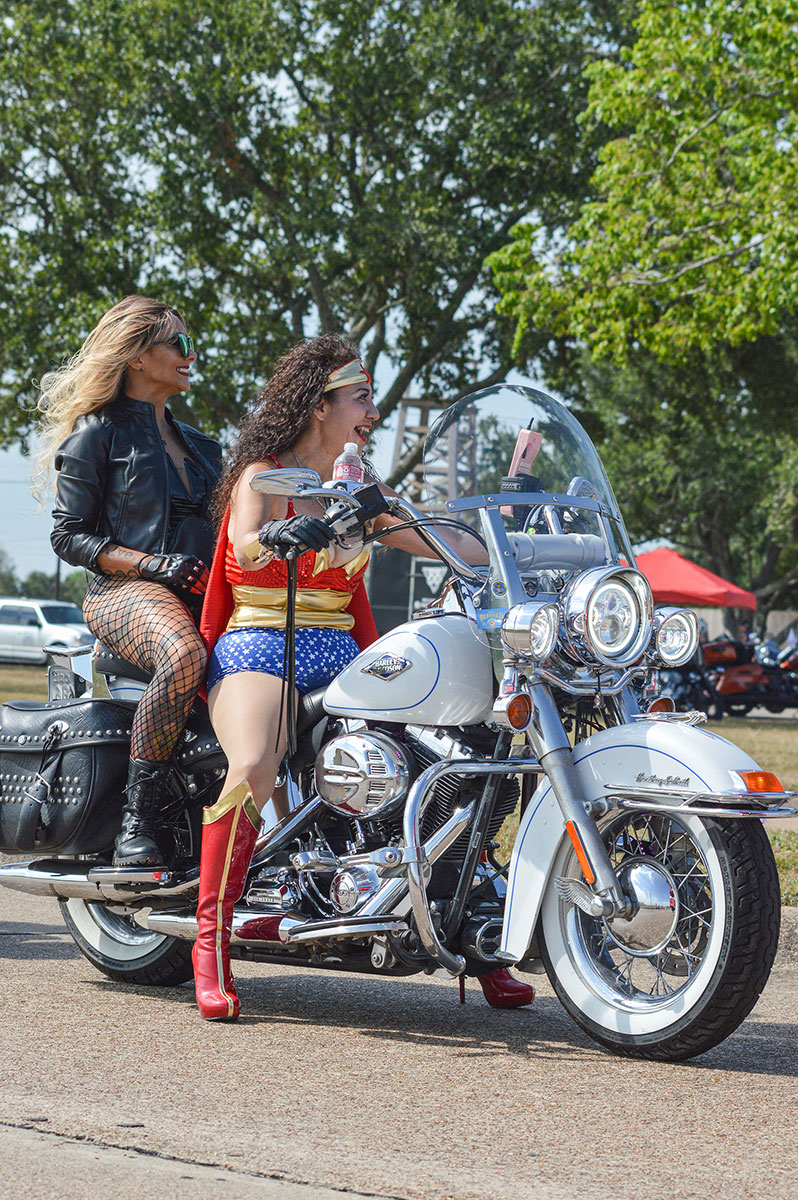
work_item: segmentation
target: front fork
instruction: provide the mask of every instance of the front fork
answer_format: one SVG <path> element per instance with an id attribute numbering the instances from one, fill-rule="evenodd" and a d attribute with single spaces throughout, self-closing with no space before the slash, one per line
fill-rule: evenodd
<path id="1" fill-rule="evenodd" d="M 533 706 L 533 713 L 526 731 L 528 741 L 541 767 L 545 771 L 565 821 L 565 827 L 579 861 L 588 888 L 576 879 L 556 881 L 562 896 L 593 916 L 606 918 L 629 913 L 630 905 L 619 884 L 608 853 L 595 822 L 591 806 L 586 803 L 573 761 L 572 750 L 549 688 L 542 684 L 529 684 L 529 693 Z"/>

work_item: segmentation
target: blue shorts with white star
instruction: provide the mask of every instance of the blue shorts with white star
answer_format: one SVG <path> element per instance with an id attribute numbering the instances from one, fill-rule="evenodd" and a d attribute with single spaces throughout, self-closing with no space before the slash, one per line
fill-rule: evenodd
<path id="1" fill-rule="evenodd" d="M 215 646 L 209 658 L 207 685 L 208 692 L 224 677 L 242 671 L 259 671 L 282 679 L 285 636 L 284 631 L 279 629 L 245 628 L 224 633 Z M 357 656 L 359 649 L 356 642 L 347 631 L 325 628 L 304 628 L 296 630 L 296 688 L 303 694 L 329 684 L 335 676 Z"/>

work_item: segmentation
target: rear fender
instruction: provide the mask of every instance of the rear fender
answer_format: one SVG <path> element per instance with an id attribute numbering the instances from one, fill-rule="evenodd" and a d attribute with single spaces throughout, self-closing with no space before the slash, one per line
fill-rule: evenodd
<path id="1" fill-rule="evenodd" d="M 645 720 L 600 731 L 574 747 L 574 760 L 586 803 L 606 798 L 607 786 L 661 788 L 664 799 L 673 788 L 712 792 L 730 792 L 738 788 L 729 772 L 758 770 L 758 764 L 741 749 L 709 730 L 674 722 Z M 511 859 L 500 952 L 518 962 L 527 955 L 556 854 L 565 833 L 564 820 L 548 779 L 544 778 L 533 796 L 521 820 Z"/>

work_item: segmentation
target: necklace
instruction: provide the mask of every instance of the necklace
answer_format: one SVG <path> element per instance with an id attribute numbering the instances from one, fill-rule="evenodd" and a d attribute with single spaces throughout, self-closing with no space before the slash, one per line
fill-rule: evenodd
<path id="1" fill-rule="evenodd" d="M 290 446 L 290 450 L 298 468 L 305 470 L 309 469 L 300 460 L 294 448 Z M 327 505 L 322 500 L 317 497 L 312 497 L 325 515 L 327 511 Z"/>

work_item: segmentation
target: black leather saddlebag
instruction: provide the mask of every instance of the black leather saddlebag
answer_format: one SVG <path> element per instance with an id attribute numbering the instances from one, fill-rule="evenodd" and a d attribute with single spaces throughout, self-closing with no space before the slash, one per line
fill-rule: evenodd
<path id="1" fill-rule="evenodd" d="M 74 699 L 66 701 L 35 702 L 13 701 L 0 705 L 0 851 L 17 854 L 31 851 L 70 854 L 91 854 L 110 848 L 121 823 L 134 704 L 101 699 Z"/>

